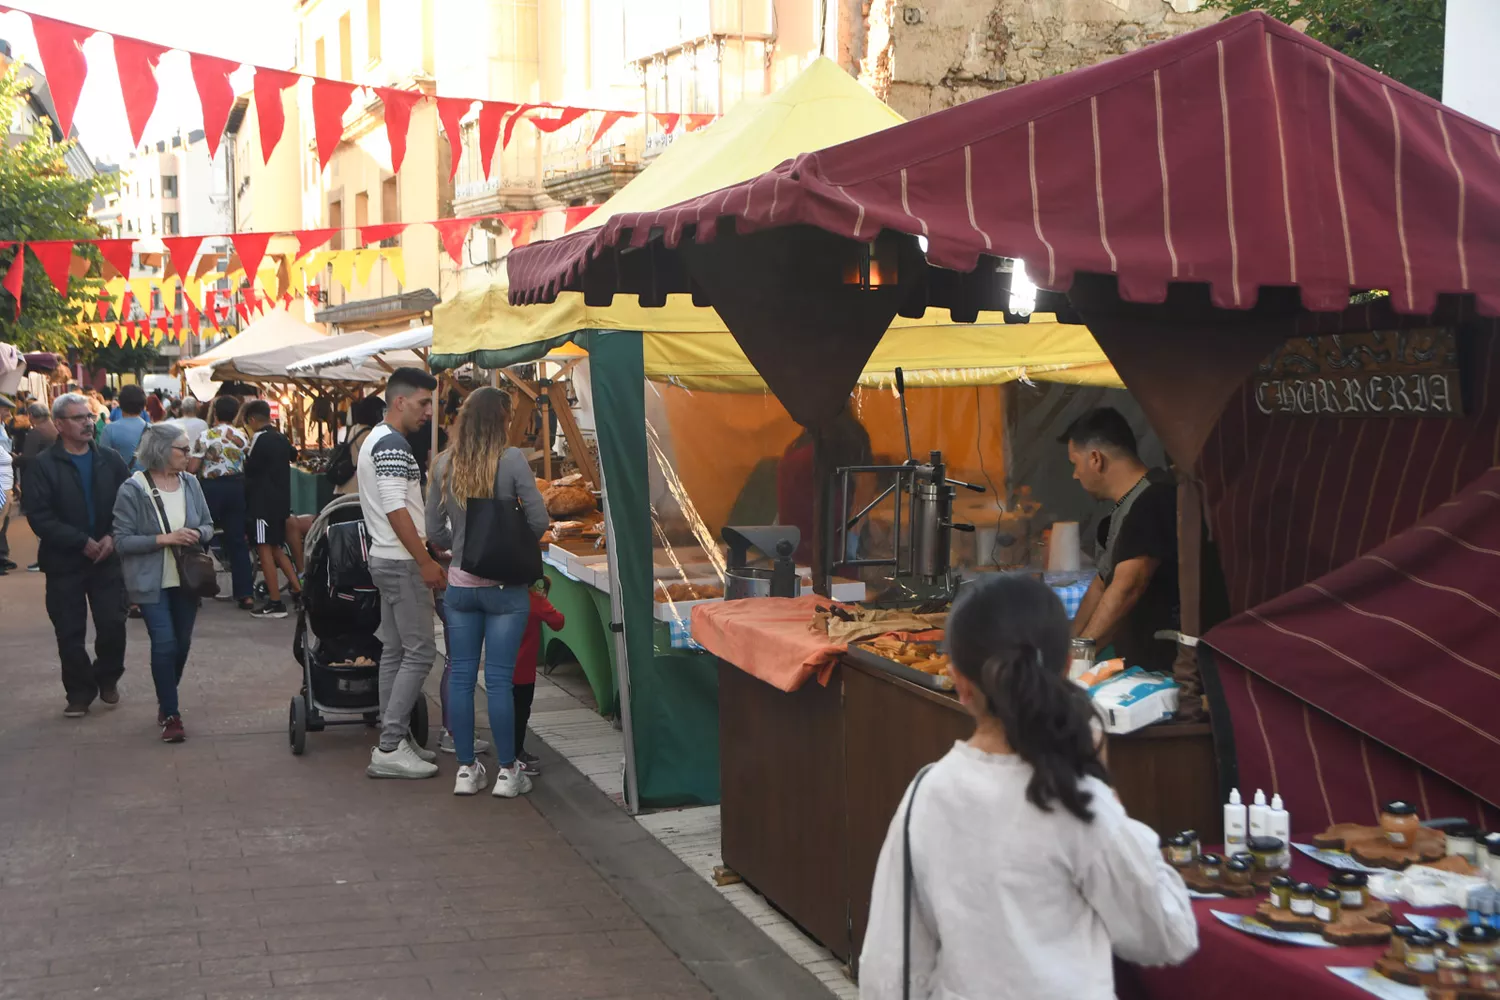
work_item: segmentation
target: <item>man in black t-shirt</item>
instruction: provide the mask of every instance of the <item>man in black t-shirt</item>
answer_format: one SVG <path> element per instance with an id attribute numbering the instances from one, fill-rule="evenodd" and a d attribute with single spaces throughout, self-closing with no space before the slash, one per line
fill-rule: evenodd
<path id="1" fill-rule="evenodd" d="M 263 618 L 286 618 L 289 612 L 281 597 L 277 570 L 284 572 L 294 601 L 301 596 L 297 570 L 283 547 L 287 536 L 287 522 L 291 514 L 290 476 L 295 450 L 285 436 L 271 423 L 269 402 L 254 400 L 246 404 L 243 412 L 244 428 L 251 438 L 243 463 L 246 498 L 247 535 L 257 552 L 268 593 L 268 601 L 251 615 Z"/>
<path id="2" fill-rule="evenodd" d="M 1099 408 L 1086 413 L 1072 424 L 1062 437 L 1074 467 L 1074 477 L 1092 497 L 1115 505 L 1099 527 L 1097 564 L 1100 572 L 1087 591 L 1073 624 L 1073 636 L 1093 639 L 1100 650 L 1111 644 L 1127 664 L 1170 673 L 1176 653 L 1176 642 L 1153 638 L 1156 632 L 1179 629 L 1178 563 L 1175 483 L 1168 472 L 1148 469 L 1138 456 L 1135 436 L 1124 417 L 1114 408 Z"/>

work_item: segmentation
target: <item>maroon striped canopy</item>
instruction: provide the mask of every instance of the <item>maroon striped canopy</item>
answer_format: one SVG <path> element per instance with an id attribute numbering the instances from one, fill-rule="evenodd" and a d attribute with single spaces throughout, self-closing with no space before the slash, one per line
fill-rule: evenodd
<path id="1" fill-rule="evenodd" d="M 612 246 L 713 239 L 720 218 L 731 217 L 740 232 L 801 223 L 860 240 L 872 240 L 883 228 L 927 237 L 929 262 L 944 268 L 972 271 L 982 254 L 1023 259 L 1037 285 L 1066 292 L 1078 271 L 1117 275 L 1122 299 L 1161 303 L 1171 282 L 1208 283 L 1218 307 L 1249 309 L 1262 286 L 1300 286 L 1307 309 L 1341 311 L 1353 289 L 1388 289 L 1398 312 L 1431 313 L 1441 293 L 1473 293 L 1481 313 L 1500 312 L 1500 134 L 1258 13 L 1242 15 L 1097 65 L 989 96 L 781 164 L 761 176 L 663 210 L 619 215 L 599 227 L 515 250 L 508 263 L 512 303 L 550 301 L 562 290 L 579 288 L 589 263 Z"/>

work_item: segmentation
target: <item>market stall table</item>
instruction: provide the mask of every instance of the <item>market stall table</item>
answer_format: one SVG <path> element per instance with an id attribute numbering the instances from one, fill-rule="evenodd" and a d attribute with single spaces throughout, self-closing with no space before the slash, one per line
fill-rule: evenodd
<path id="1" fill-rule="evenodd" d="M 565 627 L 557 632 L 543 625 L 543 658 L 550 666 L 559 662 L 560 652 L 557 647 L 560 642 L 579 664 L 588 680 L 600 715 L 611 716 L 617 711 L 613 661 L 613 643 L 608 627 L 610 616 L 610 599 L 608 594 L 572 577 L 556 566 L 547 563 L 544 568 L 551 585 L 549 600 L 564 615 Z"/>
<path id="2" fill-rule="evenodd" d="M 312 472 L 295 467 L 291 468 L 290 489 L 292 513 L 298 515 L 316 515 L 333 498 L 333 485 L 322 472 Z"/>

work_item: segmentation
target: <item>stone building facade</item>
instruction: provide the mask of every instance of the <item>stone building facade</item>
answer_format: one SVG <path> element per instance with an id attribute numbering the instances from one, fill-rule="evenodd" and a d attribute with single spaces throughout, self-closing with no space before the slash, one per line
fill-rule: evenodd
<path id="1" fill-rule="evenodd" d="M 1127 52 L 1217 20 L 1217 12 L 1198 10 L 1203 0 L 841 0 L 849 29 L 840 33 L 841 60 L 857 68 L 860 79 L 905 117 L 912 118 L 964 102 L 997 90 L 1051 76 Z"/>

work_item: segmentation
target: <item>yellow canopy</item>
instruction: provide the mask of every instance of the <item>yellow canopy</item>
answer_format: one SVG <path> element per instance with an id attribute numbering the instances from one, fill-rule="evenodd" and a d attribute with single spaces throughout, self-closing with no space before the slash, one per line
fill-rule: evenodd
<path id="1" fill-rule="evenodd" d="M 643 331 L 647 377 L 711 391 L 763 391 L 765 386 L 713 308 L 694 307 L 688 295 L 671 295 L 663 308 L 641 308 L 633 296 L 616 296 L 608 306 L 589 307 L 579 293 L 564 293 L 552 304 L 511 307 L 504 276 L 494 284 L 462 293 L 434 309 L 431 363 L 435 370 L 473 361 L 490 368 L 534 360 L 588 329 Z M 679 135 L 652 164 L 590 216 L 581 228 L 600 226 L 616 213 L 660 208 L 749 179 L 796 155 L 873 133 L 904 121 L 829 59 L 820 58 L 773 95 L 743 101 L 706 129 Z M 1039 314 L 1029 325 L 1005 325 L 999 313 L 981 314 L 977 324 L 954 324 L 945 310 L 929 309 L 923 319 L 895 319 L 861 380 L 868 385 L 890 384 L 892 368 L 902 366 L 911 385 L 995 384 L 1022 377 L 1120 387 L 1121 381 L 1085 327 L 1063 325 Z"/>

